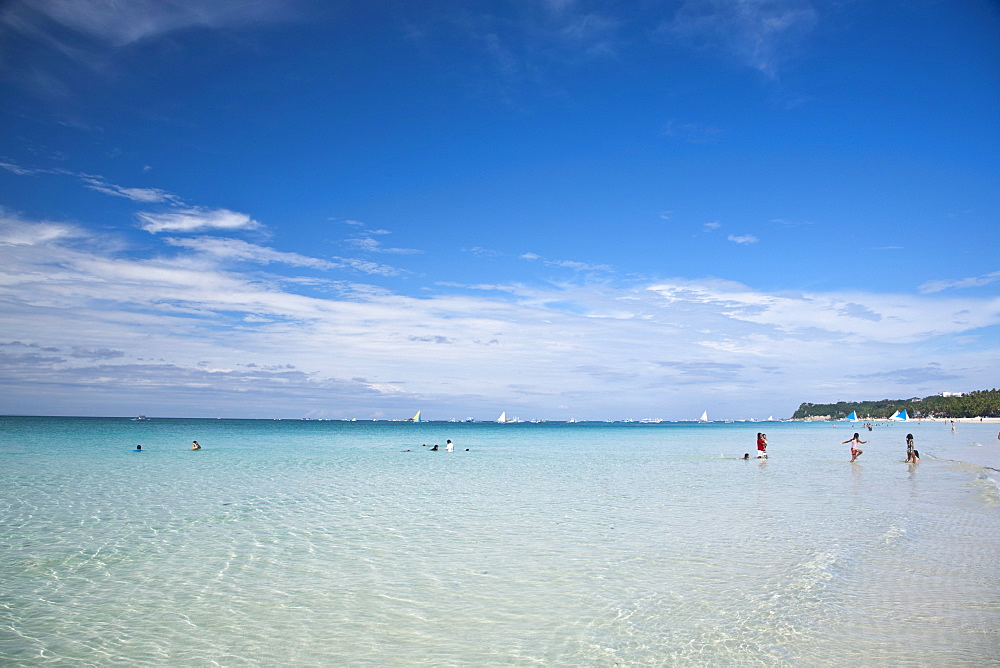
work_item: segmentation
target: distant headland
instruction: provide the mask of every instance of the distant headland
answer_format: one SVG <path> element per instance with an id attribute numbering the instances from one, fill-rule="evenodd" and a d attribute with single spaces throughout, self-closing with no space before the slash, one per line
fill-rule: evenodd
<path id="1" fill-rule="evenodd" d="M 921 398 L 917 397 L 906 399 L 884 399 L 875 401 L 841 402 L 826 404 L 802 403 L 793 415 L 792 419 L 810 420 L 825 419 L 842 419 L 854 412 L 859 420 L 885 420 L 899 411 L 906 411 L 911 418 L 925 419 L 1000 418 L 1000 390 L 994 389 L 963 393 L 944 393 Z"/>

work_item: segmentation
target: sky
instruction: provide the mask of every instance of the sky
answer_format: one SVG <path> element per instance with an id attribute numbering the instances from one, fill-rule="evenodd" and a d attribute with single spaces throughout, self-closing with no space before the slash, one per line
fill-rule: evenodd
<path id="1" fill-rule="evenodd" d="M 401 419 L 421 410 L 424 419 L 610 419 L 789 418 L 800 404 L 903 398 L 997 387 L 1000 366 L 1000 4 L 986 0 L 629 0 L 408 1 L 230 0 L 10 0 L 0 5 L 0 414 Z"/>

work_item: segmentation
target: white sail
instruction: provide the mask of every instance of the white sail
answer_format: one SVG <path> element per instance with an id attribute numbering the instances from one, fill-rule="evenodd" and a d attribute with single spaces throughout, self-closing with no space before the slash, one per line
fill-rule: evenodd
<path id="1" fill-rule="evenodd" d="M 500 415 L 497 420 L 498 423 L 503 423 L 507 422 L 506 415 L 505 411 L 500 414 Z"/>
<path id="2" fill-rule="evenodd" d="M 703 413 L 699 419 L 702 422 L 709 422 L 708 417 L 707 410 L 703 412 Z"/>

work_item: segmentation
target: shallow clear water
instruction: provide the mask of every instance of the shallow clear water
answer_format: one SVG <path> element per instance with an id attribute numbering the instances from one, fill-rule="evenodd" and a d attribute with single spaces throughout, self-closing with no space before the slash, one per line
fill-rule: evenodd
<path id="1" fill-rule="evenodd" d="M 0 418 L 0 665 L 279 664 L 374 665 L 826 665 L 845 664 L 982 665 L 995 662 L 1000 641 L 1000 506 L 997 425 L 909 424 L 877 427 L 857 464 L 848 464 L 850 424 L 494 424 L 128 419 Z M 769 461 L 740 461 L 761 428 L 769 433 Z M 904 465 L 906 431 L 914 432 L 923 462 Z M 457 452 L 430 452 L 422 444 L 443 443 L 454 439 Z M 205 449 L 187 450 L 193 438 Z"/>

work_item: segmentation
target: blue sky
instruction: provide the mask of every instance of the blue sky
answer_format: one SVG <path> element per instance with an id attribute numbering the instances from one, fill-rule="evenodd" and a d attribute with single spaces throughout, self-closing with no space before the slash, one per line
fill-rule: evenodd
<path id="1" fill-rule="evenodd" d="M 1000 8 L 993 2 L 751 0 L 458 2 L 179 1 L 11 0 L 0 12 L 0 413 L 37 414 L 365 418 L 495 418 L 502 410 L 525 419 L 715 418 L 788 417 L 800 403 L 908 397 L 995 387 L 1000 376 L 1000 121 Z"/>

